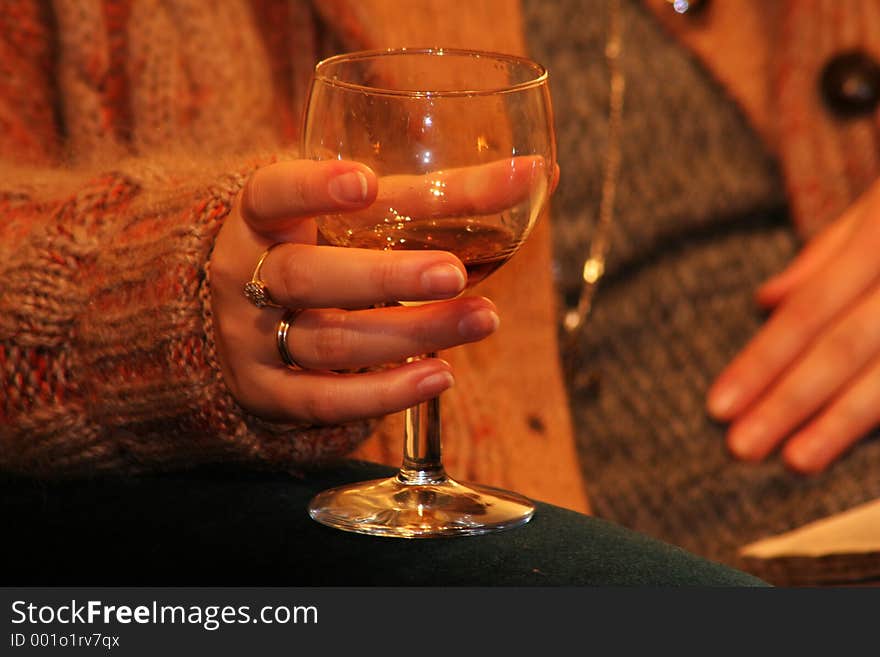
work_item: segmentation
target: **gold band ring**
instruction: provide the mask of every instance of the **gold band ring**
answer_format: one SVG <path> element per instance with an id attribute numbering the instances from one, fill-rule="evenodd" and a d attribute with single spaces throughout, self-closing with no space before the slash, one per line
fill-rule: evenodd
<path id="1" fill-rule="evenodd" d="M 261 269 L 264 262 L 271 251 L 278 246 L 285 243 L 280 242 L 272 245 L 267 249 L 263 253 L 258 260 L 253 273 L 251 281 L 244 285 L 244 295 L 258 308 L 268 307 L 279 308 L 283 307 L 275 302 L 272 298 L 267 287 L 260 277 Z"/>
<path id="2" fill-rule="evenodd" d="M 291 326 L 297 318 L 303 311 L 303 309 L 298 309 L 287 311 L 279 322 L 276 333 L 276 341 L 278 350 L 282 360 L 289 368 L 300 369 L 306 369 L 292 357 L 288 349 L 287 340 L 288 333 Z"/>

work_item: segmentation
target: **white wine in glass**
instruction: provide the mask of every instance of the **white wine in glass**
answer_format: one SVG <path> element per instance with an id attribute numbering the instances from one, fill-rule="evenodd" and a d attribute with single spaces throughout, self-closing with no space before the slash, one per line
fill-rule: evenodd
<path id="1" fill-rule="evenodd" d="M 363 211 L 317 217 L 318 228 L 326 242 L 337 246 L 389 250 L 442 250 L 454 253 L 466 266 L 469 288 L 481 281 L 512 257 L 529 234 L 548 199 L 556 170 L 554 129 L 546 69 L 528 59 L 496 53 L 442 49 L 403 49 L 352 53 L 324 60 L 316 67 L 305 118 L 303 156 L 312 159 L 356 160 L 370 166 L 379 178 L 377 200 Z M 366 534 L 412 538 L 480 534 L 515 527 L 529 521 L 535 510 L 531 501 L 515 493 L 476 484 L 455 482 L 444 470 L 441 459 L 439 397 L 406 411 L 403 463 L 398 473 L 389 479 L 355 483 L 321 492 L 310 502 L 309 513 L 315 520 L 335 528 Z"/>

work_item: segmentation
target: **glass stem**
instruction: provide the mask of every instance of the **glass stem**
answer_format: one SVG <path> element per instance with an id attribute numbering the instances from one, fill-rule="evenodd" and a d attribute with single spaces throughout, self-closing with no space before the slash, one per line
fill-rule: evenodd
<path id="1" fill-rule="evenodd" d="M 438 396 L 405 410 L 405 427 L 403 463 L 397 477 L 402 483 L 413 484 L 432 484 L 441 483 L 447 479 L 441 460 L 441 436 L 440 401 Z M 425 357 L 436 357 L 434 352 Z M 419 359 L 411 358 L 408 362 Z"/>

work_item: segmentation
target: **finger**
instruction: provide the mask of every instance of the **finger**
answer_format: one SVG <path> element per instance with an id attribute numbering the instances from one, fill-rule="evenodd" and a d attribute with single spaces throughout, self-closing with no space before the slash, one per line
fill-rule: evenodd
<path id="1" fill-rule="evenodd" d="M 457 168 L 416 176 L 389 176 L 381 178 L 377 200 L 378 207 L 390 203 L 401 214 L 423 218 L 477 215 L 497 213 L 521 203 L 533 192 L 536 186 L 549 183 L 548 176 L 550 172 L 545 171 L 544 158 L 537 156 L 517 156 L 477 166 Z"/>
<path id="2" fill-rule="evenodd" d="M 875 330 L 880 314 L 880 286 L 874 292 L 816 340 L 805 355 L 799 360 L 739 419 L 732 426 L 728 435 L 728 447 L 737 457 L 749 460 L 761 460 L 807 419 L 819 411 L 880 352 L 880 331 Z"/>
<path id="3" fill-rule="evenodd" d="M 862 204 L 857 204 L 846 211 L 842 216 L 809 242 L 797 257 L 783 271 L 769 279 L 759 287 L 756 293 L 756 302 L 765 307 L 772 307 L 777 305 L 793 290 L 821 270 L 833 255 L 839 251 L 851 236 L 853 230 L 862 213 Z"/>
<path id="4" fill-rule="evenodd" d="M 782 457 L 787 466 L 798 472 L 809 474 L 821 472 L 880 424 L 880 359 L 862 374 L 811 422 L 790 439 L 783 450 Z"/>
<path id="5" fill-rule="evenodd" d="M 288 308 L 361 308 L 380 303 L 408 300 L 433 300 L 453 297 L 464 289 L 466 282 L 466 272 L 461 261 L 452 254 L 444 251 L 387 251 L 298 244 L 284 244 L 273 249 L 264 262 L 261 275 L 275 302 Z"/>
<path id="6" fill-rule="evenodd" d="M 262 235 L 277 236 L 278 232 L 286 230 L 292 221 L 322 213 L 354 210 L 369 205 L 377 194 L 377 184 L 375 175 L 367 166 L 355 162 L 331 160 L 323 161 L 298 160 L 278 163 L 258 169 L 247 181 L 241 194 L 241 214 L 249 226 Z"/>
<path id="7" fill-rule="evenodd" d="M 390 212 L 394 219 L 414 217 L 421 219 L 458 217 L 493 214 L 512 208 L 552 184 L 552 172 L 546 170 L 544 158 L 539 156 L 517 156 L 477 166 L 440 170 L 420 175 L 390 175 L 379 178 L 376 202 L 367 210 L 358 214 L 358 224 L 371 226 L 386 221 Z"/>
<path id="8" fill-rule="evenodd" d="M 403 410 L 434 397 L 453 385 L 454 381 L 449 364 L 440 359 L 428 358 L 386 370 L 354 374 L 340 374 L 318 371 L 293 371 L 280 367 L 262 367 L 258 372 L 243 404 L 249 411 L 270 420 L 296 422 L 323 425 L 335 424 L 382 416 Z"/>
<path id="9" fill-rule="evenodd" d="M 402 361 L 408 357 L 433 352 L 485 338 L 497 329 L 499 320 L 495 307 L 487 298 L 469 297 L 443 303 L 429 304 L 416 307 L 396 307 L 350 312 L 339 310 L 310 310 L 299 315 L 287 334 L 288 351 L 296 362 L 308 369 L 351 369 Z M 277 361 L 278 355 L 266 340 L 268 362 Z"/>
<path id="10" fill-rule="evenodd" d="M 880 241 L 880 222 L 861 222 L 858 231 L 848 243 L 847 248 L 836 253 L 822 270 L 816 273 L 781 303 L 767 323 L 717 379 L 709 392 L 707 406 L 710 413 L 719 420 L 729 420 L 739 415 L 802 353 L 824 327 L 861 296 L 874 283 L 880 269 L 880 259 L 875 257 Z"/>

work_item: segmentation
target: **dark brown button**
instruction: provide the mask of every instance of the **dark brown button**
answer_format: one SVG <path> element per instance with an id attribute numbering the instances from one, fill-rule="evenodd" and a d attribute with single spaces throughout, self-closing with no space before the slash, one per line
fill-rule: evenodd
<path id="1" fill-rule="evenodd" d="M 827 63 L 820 76 L 820 92 L 827 106 L 837 115 L 842 118 L 854 118 L 872 113 L 880 102 L 880 65 L 863 51 L 850 51 L 836 56 Z"/>

